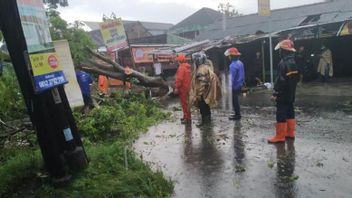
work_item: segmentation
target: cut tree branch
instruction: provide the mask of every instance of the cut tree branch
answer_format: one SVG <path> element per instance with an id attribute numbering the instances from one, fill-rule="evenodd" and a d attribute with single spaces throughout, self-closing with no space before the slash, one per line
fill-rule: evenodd
<path id="1" fill-rule="evenodd" d="M 128 77 L 137 78 L 141 85 L 142 85 L 146 87 L 158 87 L 169 90 L 169 86 L 167 82 L 165 81 L 160 77 L 150 77 L 132 69 L 132 73 L 128 75 Z M 86 48 L 87 52 L 93 56 L 113 66 L 113 67 L 116 71 L 116 72 L 109 72 L 105 71 L 101 74 L 109 76 L 113 78 L 121 79 L 120 76 L 121 72 L 123 75 L 125 71 L 125 68 L 112 60 L 95 52 L 89 48 L 87 46 Z M 96 68 L 92 69 L 91 67 L 92 71 L 99 72 L 97 71 L 102 72 L 103 70 Z M 87 67 L 91 66 L 91 64 L 85 64 Z M 120 75 L 116 75 L 117 72 Z M 94 64 L 94 65 L 98 64 L 99 65 L 98 63 Z"/>
<path id="2" fill-rule="evenodd" d="M 108 64 L 102 64 L 98 63 L 93 60 L 88 60 L 89 65 L 92 66 L 93 66 L 106 71 L 117 72 L 118 72 L 115 68 Z"/>
<path id="3" fill-rule="evenodd" d="M 109 71 L 93 66 L 88 63 L 82 63 L 80 69 L 89 73 L 91 73 L 99 75 L 103 75 L 116 79 L 120 80 L 124 80 L 126 76 L 126 75 L 122 73 L 112 72 L 114 71 Z"/>
<path id="4" fill-rule="evenodd" d="M 17 129 L 16 129 L 13 131 L 8 133 L 2 134 L 0 134 L 0 139 L 4 139 L 14 135 L 25 130 L 27 128 L 24 127 L 23 128 Z"/>

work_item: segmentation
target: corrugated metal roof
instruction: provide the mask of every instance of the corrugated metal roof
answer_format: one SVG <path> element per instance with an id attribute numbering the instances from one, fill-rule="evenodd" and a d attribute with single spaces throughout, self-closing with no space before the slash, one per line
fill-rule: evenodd
<path id="1" fill-rule="evenodd" d="M 314 4 L 283 9 L 273 10 L 271 17 L 264 17 L 254 14 L 231 18 L 227 18 L 225 22 L 223 20 L 219 20 L 209 26 L 206 30 L 202 31 L 196 39 L 198 40 L 211 39 L 221 39 L 227 36 L 235 36 L 251 34 L 255 34 L 257 31 L 270 32 L 283 30 L 299 26 L 308 16 L 315 15 L 320 15 L 320 19 L 313 23 L 318 24 L 332 23 L 346 20 L 352 16 L 352 0 L 336 0 L 334 1 Z M 270 27 L 269 25 L 269 21 L 271 21 Z"/>
<path id="2" fill-rule="evenodd" d="M 195 29 L 204 27 L 213 23 L 220 18 L 224 17 L 222 16 L 224 15 L 219 12 L 209 8 L 202 8 L 190 16 L 186 18 L 174 26 L 170 29 L 171 32 L 176 33 L 183 32 L 189 30 L 193 30 L 195 26 L 197 28 Z"/>
<path id="3" fill-rule="evenodd" d="M 135 21 L 123 20 L 123 24 L 126 26 L 130 26 L 137 23 L 141 23 L 143 27 L 147 29 L 151 34 L 155 35 L 164 34 L 167 30 L 173 26 L 173 24 L 169 23 L 161 23 L 151 22 Z M 100 22 L 85 21 L 81 21 L 87 26 L 88 26 L 91 31 L 100 29 L 99 24 Z"/>
<path id="4" fill-rule="evenodd" d="M 100 28 L 99 23 L 101 22 L 86 21 L 82 21 L 87 27 L 88 25 L 88 27 L 91 31 L 95 30 L 99 30 Z"/>
<path id="5" fill-rule="evenodd" d="M 160 30 L 154 30 L 150 31 L 147 31 L 154 36 L 162 35 L 166 33 L 168 31 Z"/>
<path id="6" fill-rule="evenodd" d="M 160 30 L 165 31 L 169 29 L 174 25 L 170 23 L 163 23 L 147 22 L 141 22 L 144 27 L 149 30 L 155 30 L 153 31 Z"/>

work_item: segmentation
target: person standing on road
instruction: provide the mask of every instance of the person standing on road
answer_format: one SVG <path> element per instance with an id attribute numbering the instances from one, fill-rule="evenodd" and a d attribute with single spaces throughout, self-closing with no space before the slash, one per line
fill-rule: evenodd
<path id="1" fill-rule="evenodd" d="M 211 71 L 216 72 L 214 70 L 214 66 L 212 61 L 210 60 L 205 51 L 206 50 L 201 50 L 203 51 L 198 52 L 202 54 L 206 57 L 205 61 L 205 65 L 209 66 Z"/>
<path id="2" fill-rule="evenodd" d="M 300 82 L 298 83 L 302 83 L 303 79 L 303 75 L 307 67 L 308 63 L 306 51 L 304 46 L 300 46 L 295 58 L 296 63 L 298 68 L 298 70 L 300 74 Z"/>
<path id="3" fill-rule="evenodd" d="M 232 100 L 234 112 L 234 114 L 230 115 L 229 119 L 232 120 L 240 120 L 241 118 L 240 106 L 239 101 L 239 95 L 241 94 L 241 90 L 244 84 L 245 76 L 244 67 L 243 63 L 238 59 L 241 55 L 237 48 L 230 48 L 225 51 L 225 56 L 229 57 L 231 63 L 229 67 L 232 90 Z"/>
<path id="4" fill-rule="evenodd" d="M 282 40 L 274 49 L 279 51 L 281 59 L 277 69 L 278 70 L 277 75 L 274 86 L 274 92 L 271 100 L 276 102 L 276 108 L 277 106 L 276 115 L 276 135 L 268 140 L 269 143 L 285 142 L 285 138 L 295 138 L 295 130 L 296 124 L 294 106 L 296 90 L 297 85 L 299 78 L 299 73 L 295 62 L 294 57 L 296 51 L 294 47 L 294 43 L 290 40 Z"/>
<path id="5" fill-rule="evenodd" d="M 321 49 L 320 61 L 319 62 L 318 68 L 318 72 L 320 75 L 323 82 L 326 82 L 329 77 L 333 77 L 333 65 L 332 54 L 331 50 L 327 48 L 327 47 L 323 45 Z"/>
<path id="6" fill-rule="evenodd" d="M 181 119 L 181 123 L 186 124 L 191 123 L 191 114 L 190 109 L 188 103 L 190 89 L 191 81 L 191 68 L 190 64 L 187 63 L 186 56 L 183 54 L 181 54 L 176 57 L 176 61 L 178 61 L 179 65 L 178 69 L 177 69 L 175 85 L 175 91 L 174 89 L 175 94 L 179 94 L 181 104 L 183 112 L 183 118 Z"/>
<path id="7" fill-rule="evenodd" d="M 260 52 L 256 52 L 256 56 L 253 62 L 253 73 L 254 78 L 249 80 L 254 81 L 256 86 L 259 86 L 263 84 L 263 81 L 261 79 L 263 75 L 262 76 L 263 66 L 263 60 Z"/>
<path id="8" fill-rule="evenodd" d="M 196 65 L 196 69 L 193 74 L 190 95 L 190 105 L 193 105 L 199 108 L 202 117 L 202 121 L 201 125 L 210 122 L 211 118 L 211 112 L 210 108 L 216 106 L 221 97 L 221 89 L 219 80 L 217 76 L 206 63 L 206 57 L 204 53 L 192 53 L 192 59 Z"/>

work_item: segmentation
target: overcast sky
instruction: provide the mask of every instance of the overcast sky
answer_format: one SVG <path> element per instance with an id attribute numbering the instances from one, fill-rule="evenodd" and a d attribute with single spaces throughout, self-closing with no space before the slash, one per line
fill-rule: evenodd
<path id="1" fill-rule="evenodd" d="M 125 20 L 133 20 L 171 23 L 175 24 L 181 21 L 203 7 L 208 7 L 217 10 L 217 7 L 220 2 L 229 2 L 236 7 L 239 12 L 245 14 L 253 13 L 257 12 L 257 0 L 69 0 L 69 6 L 64 8 L 59 9 L 63 18 L 69 22 L 72 22 L 76 20 L 95 21 L 101 21 L 103 14 L 110 16 L 113 11 L 117 16 L 121 17 Z M 295 6 L 305 4 L 320 2 L 324 0 L 271 0 L 271 5 L 272 9 Z"/>

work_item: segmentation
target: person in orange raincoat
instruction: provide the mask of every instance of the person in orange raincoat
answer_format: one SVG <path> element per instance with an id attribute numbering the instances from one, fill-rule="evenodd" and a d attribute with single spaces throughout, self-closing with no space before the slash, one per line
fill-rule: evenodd
<path id="1" fill-rule="evenodd" d="M 179 63 L 179 67 L 178 67 L 176 75 L 175 90 L 174 89 L 175 94 L 179 94 L 181 104 L 184 116 L 181 120 L 181 123 L 186 124 L 192 123 L 191 122 L 191 114 L 188 102 L 189 95 L 191 83 L 191 68 L 190 64 L 187 63 L 186 56 L 183 54 L 181 54 L 176 57 L 176 61 L 180 62 Z"/>
<path id="2" fill-rule="evenodd" d="M 103 75 L 99 75 L 98 80 L 98 87 L 99 91 L 106 95 L 108 94 L 108 85 L 109 87 L 108 83 L 109 85 L 108 79 L 107 77 Z"/>

